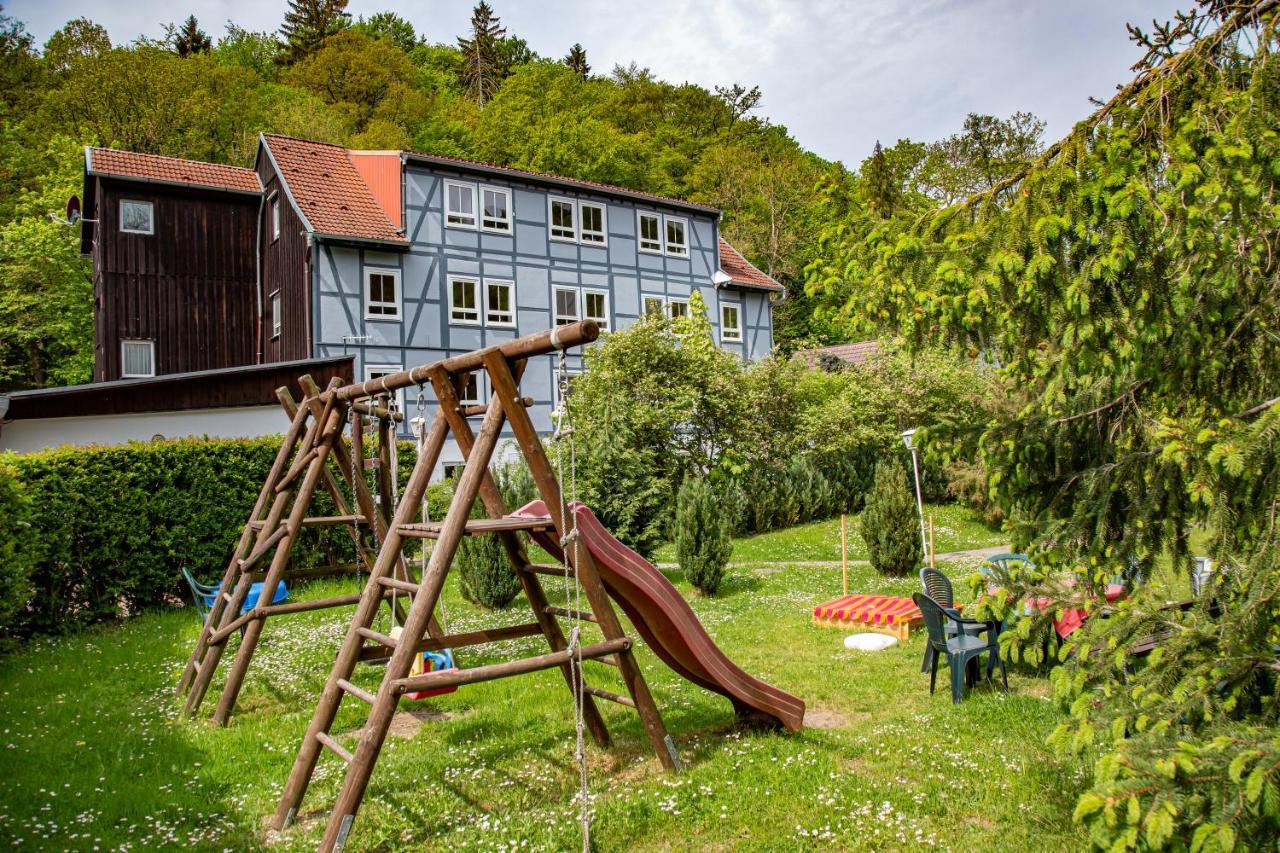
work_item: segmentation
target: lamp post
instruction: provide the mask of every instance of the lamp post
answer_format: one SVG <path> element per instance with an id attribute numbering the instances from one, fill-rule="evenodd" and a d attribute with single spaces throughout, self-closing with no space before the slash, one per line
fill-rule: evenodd
<path id="1" fill-rule="evenodd" d="M 912 428 L 901 433 L 902 438 L 907 449 L 911 452 L 919 520 L 923 559 L 928 559 L 929 553 L 926 534 L 918 461 L 918 454 L 913 440 L 916 429 Z"/>

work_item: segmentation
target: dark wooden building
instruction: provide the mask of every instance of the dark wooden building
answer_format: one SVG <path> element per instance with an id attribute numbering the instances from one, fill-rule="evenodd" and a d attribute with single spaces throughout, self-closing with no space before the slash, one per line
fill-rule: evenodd
<path id="1" fill-rule="evenodd" d="M 263 194 L 254 170 L 108 149 L 90 148 L 86 150 L 82 252 L 92 256 L 95 324 L 95 382 L 249 365 L 260 362 L 255 245 Z M 309 356 L 302 351 L 273 359 Z"/>

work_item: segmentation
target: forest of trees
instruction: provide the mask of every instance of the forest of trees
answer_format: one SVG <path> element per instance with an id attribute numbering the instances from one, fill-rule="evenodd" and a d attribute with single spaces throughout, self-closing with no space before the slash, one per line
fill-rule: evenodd
<path id="1" fill-rule="evenodd" d="M 790 297 L 775 312 L 777 341 L 783 349 L 845 340 L 850 333 L 836 310 L 845 300 L 837 291 L 817 299 L 804 294 L 804 269 L 817 259 L 818 235 L 851 211 L 876 203 L 900 211 L 917 211 L 995 182 L 1039 150 L 1042 125 L 1032 116 L 970 116 L 956 136 L 930 144 L 899 141 L 856 171 L 808 152 L 785 129 L 765 118 L 760 88 L 731 81 L 713 89 L 661 81 L 639 64 L 594 70 L 583 44 L 566 44 L 564 56 L 540 57 L 484 1 L 475 7 L 469 30 L 459 36 L 418 32 L 411 22 L 389 11 L 353 20 L 342 0 L 292 0 L 277 33 L 249 32 L 229 22 L 220 37 L 207 33 L 193 15 L 164 29 L 162 36 L 116 45 L 102 26 L 83 18 L 70 21 L 40 46 L 20 22 L 0 12 L 0 391 L 89 381 L 92 365 L 92 298 L 87 261 L 79 257 L 75 230 L 48 218 L 82 187 L 83 147 L 88 144 L 247 166 L 260 130 L 366 148 L 403 148 L 611 183 L 710 204 L 725 210 L 723 233 L 755 263 L 787 285 Z"/>

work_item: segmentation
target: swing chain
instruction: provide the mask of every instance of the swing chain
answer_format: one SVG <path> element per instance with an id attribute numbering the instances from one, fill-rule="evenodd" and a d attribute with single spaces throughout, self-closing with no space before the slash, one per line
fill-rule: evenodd
<path id="1" fill-rule="evenodd" d="M 569 566 L 564 576 L 566 604 L 572 600 L 573 616 L 568 641 L 568 650 L 573 661 L 573 691 L 575 707 L 575 757 L 578 763 L 580 789 L 578 794 L 583 853 L 590 853 L 590 794 L 585 743 L 585 683 L 581 639 L 582 589 L 578 579 L 580 533 L 575 513 L 577 501 L 576 476 L 576 447 L 568 402 L 569 378 L 565 349 L 559 347 L 556 369 L 556 384 L 559 391 L 557 405 L 552 415 L 555 428 L 552 437 L 556 447 L 557 467 L 562 479 L 564 472 L 564 440 L 569 439 L 569 497 L 567 501 L 562 487 L 560 495 L 563 524 L 569 528 L 559 540 Z M 569 560 L 569 547 L 573 554 Z"/>

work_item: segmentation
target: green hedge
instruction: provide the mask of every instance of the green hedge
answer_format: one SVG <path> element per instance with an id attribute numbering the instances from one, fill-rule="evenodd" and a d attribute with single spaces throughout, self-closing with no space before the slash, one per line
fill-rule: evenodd
<path id="1" fill-rule="evenodd" d="M 0 512 L 5 516 L 0 535 L 0 593 L 0 632 L 11 636 L 63 632 L 158 605 L 171 605 L 190 599 L 179 570 L 185 565 L 206 583 L 219 580 L 279 445 L 278 436 L 244 440 L 186 439 L 94 448 L 65 447 L 37 453 L 0 456 Z M 294 554 L 294 567 L 317 565 L 355 553 L 344 528 L 307 530 Z M 327 493 L 319 495 L 313 514 L 322 515 L 334 511 Z"/>

